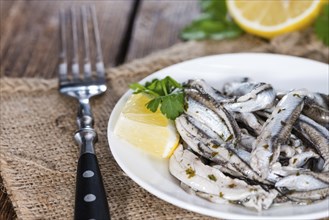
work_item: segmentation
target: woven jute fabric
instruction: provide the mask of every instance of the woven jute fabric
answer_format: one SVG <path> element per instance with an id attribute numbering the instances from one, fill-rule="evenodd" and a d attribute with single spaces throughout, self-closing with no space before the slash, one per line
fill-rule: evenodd
<path id="1" fill-rule="evenodd" d="M 56 79 L 49 80 L 26 78 L 1 78 L 1 121 L 1 156 L 0 161 L 3 186 L 7 192 L 12 203 L 18 219 L 72 219 L 74 202 L 76 167 L 79 151 L 73 139 L 73 135 L 76 129 L 76 117 L 77 103 L 73 100 L 58 93 Z M 107 138 L 107 125 L 109 117 L 114 106 L 120 97 L 128 88 L 129 83 L 138 81 L 144 77 L 158 70 L 175 63 L 197 57 L 215 54 L 243 52 L 264 52 L 288 54 L 297 56 L 306 57 L 328 63 L 329 53 L 328 48 L 315 39 L 310 30 L 283 36 L 268 42 L 246 35 L 238 39 L 215 42 L 192 42 L 182 43 L 144 58 L 107 71 L 108 91 L 102 96 L 92 100 L 92 107 L 95 119 L 95 127 L 99 136 L 99 141 L 96 145 L 96 150 L 108 198 L 112 219 L 209 219 L 209 218 L 174 206 L 157 198 L 140 187 L 125 174 L 116 163 L 109 149 Z"/>

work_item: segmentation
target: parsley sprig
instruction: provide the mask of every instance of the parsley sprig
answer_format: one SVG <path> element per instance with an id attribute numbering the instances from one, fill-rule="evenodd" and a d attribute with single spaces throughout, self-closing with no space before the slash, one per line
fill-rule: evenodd
<path id="1" fill-rule="evenodd" d="M 207 39 L 220 40 L 228 38 L 234 38 L 239 36 L 245 32 L 228 16 L 226 4 L 224 0 L 201 0 L 199 1 L 202 13 L 201 13 L 200 17 L 196 19 L 190 24 L 183 29 L 181 33 L 181 38 L 185 40 L 202 40 Z"/>
<path id="2" fill-rule="evenodd" d="M 321 13 L 317 18 L 314 25 L 315 31 L 316 34 L 319 39 L 323 41 L 323 43 L 329 46 L 329 4 L 325 4 L 327 5 L 324 5 Z"/>
<path id="3" fill-rule="evenodd" d="M 151 96 L 152 98 L 146 105 L 147 108 L 153 112 L 156 112 L 159 107 L 161 112 L 161 113 L 169 119 L 173 120 L 181 114 L 184 110 L 184 94 L 182 85 L 169 76 L 168 76 L 163 79 L 159 80 L 160 79 L 155 79 L 150 82 L 146 82 L 144 86 L 138 83 L 132 83 L 129 87 L 134 90 L 134 94 L 141 93 L 145 93 Z"/>

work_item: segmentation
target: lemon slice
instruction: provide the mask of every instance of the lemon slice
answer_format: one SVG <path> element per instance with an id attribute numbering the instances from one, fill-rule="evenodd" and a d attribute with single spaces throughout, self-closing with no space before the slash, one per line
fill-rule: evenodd
<path id="1" fill-rule="evenodd" d="M 227 0 L 227 5 L 229 12 L 238 25 L 247 32 L 266 38 L 271 38 L 286 33 L 302 29 L 307 26 L 316 18 L 320 11 L 322 4 L 321 0 L 254 0 L 250 1 L 244 0 Z"/>
<path id="2" fill-rule="evenodd" d="M 179 141 L 179 136 L 177 132 L 173 121 L 166 118 L 159 110 L 154 113 L 147 109 L 145 105 L 150 99 L 147 95 L 141 94 L 136 94 L 131 96 L 125 105 L 119 117 L 114 130 L 114 133 L 121 138 L 153 155 L 157 157 L 164 158 L 170 157 L 178 145 Z"/>

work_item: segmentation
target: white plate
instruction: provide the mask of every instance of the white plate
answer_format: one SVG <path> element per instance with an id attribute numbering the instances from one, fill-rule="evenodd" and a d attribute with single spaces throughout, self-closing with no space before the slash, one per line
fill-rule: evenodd
<path id="1" fill-rule="evenodd" d="M 123 106 L 132 92 L 128 91 L 117 103 L 111 115 L 108 126 L 108 138 L 111 151 L 117 162 L 127 175 L 142 187 L 154 195 L 176 206 L 209 216 L 223 218 L 246 219 L 311 219 L 329 216 L 329 199 L 305 206 L 293 205 L 278 206 L 272 207 L 259 213 L 240 206 L 228 204 L 229 205 L 214 204 L 196 196 L 190 195 L 180 188 L 179 183 L 168 171 L 168 161 L 155 159 L 114 135 L 113 131 L 117 120 Z M 224 82 L 229 81 L 243 77 L 249 77 L 256 81 L 262 81 L 270 83 L 277 89 L 284 90 L 295 88 L 303 88 L 328 94 L 329 88 L 329 66 L 322 63 L 301 58 L 279 55 L 244 53 L 239 54 L 234 54 L 218 55 L 199 58 L 174 65 L 161 70 L 147 77 L 141 81 L 142 83 L 157 78 L 163 78 L 168 75 L 181 82 L 185 81 L 192 78 L 203 78 L 212 85 L 217 88 L 221 88 Z"/>

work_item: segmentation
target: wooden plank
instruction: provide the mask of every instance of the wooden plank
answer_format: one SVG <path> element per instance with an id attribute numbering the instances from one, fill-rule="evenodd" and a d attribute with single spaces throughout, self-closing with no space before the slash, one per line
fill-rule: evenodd
<path id="1" fill-rule="evenodd" d="M 11 7 L 18 1 L 16 0 L 10 0 L 12 1 L 4 0 L 0 0 L 0 16 L 1 26 L 3 23 L 3 18 L 7 17 Z M 0 29 L 1 34 L 2 33 L 2 29 Z"/>
<path id="2" fill-rule="evenodd" d="M 1 18 L 1 47 L 0 51 L 1 57 L 1 76 L 10 76 L 14 77 L 21 76 L 51 78 L 57 76 L 58 51 L 59 43 L 59 28 L 58 13 L 61 8 L 69 8 L 72 6 L 94 4 L 96 8 L 101 36 L 103 54 L 106 67 L 113 66 L 118 52 L 120 50 L 119 46 L 127 24 L 127 20 L 134 0 L 122 1 L 37 1 L 16 1 L 10 5 L 10 3 L 4 2 L 6 13 Z"/>
<path id="3" fill-rule="evenodd" d="M 126 61 L 128 61 L 145 56 L 155 51 L 166 48 L 180 41 L 179 34 L 182 28 L 188 24 L 200 14 L 199 10 L 198 1 L 194 0 L 144 0 L 141 4 L 139 11 L 135 20 L 135 24 Z"/>

